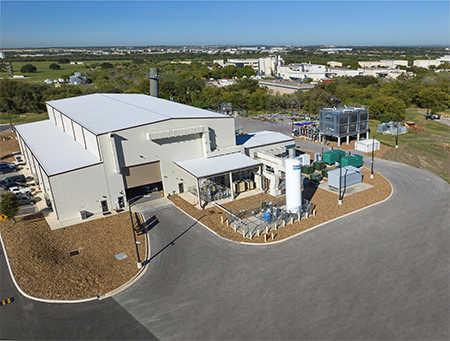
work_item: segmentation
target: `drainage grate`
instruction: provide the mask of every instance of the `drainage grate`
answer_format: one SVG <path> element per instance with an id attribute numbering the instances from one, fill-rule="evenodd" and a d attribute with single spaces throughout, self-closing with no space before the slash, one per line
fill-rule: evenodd
<path id="1" fill-rule="evenodd" d="M 121 253 L 119 253 L 115 255 L 115 258 L 118 260 L 122 260 L 127 258 L 127 254 L 123 252 Z"/>
<path id="2" fill-rule="evenodd" d="M 72 250 L 74 251 L 70 251 L 69 254 L 71 256 L 75 256 L 80 254 L 80 250 Z"/>

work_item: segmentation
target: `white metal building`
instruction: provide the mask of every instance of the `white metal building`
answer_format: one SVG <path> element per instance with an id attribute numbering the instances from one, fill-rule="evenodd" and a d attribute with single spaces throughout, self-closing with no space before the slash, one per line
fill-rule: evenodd
<path id="1" fill-rule="evenodd" d="M 245 155 L 243 146 L 236 145 L 234 118 L 225 115 L 141 94 L 94 94 L 46 102 L 50 120 L 18 125 L 16 129 L 21 150 L 32 173 L 51 203 L 56 220 L 60 222 L 81 219 L 80 212 L 103 213 L 127 207 L 127 201 L 138 195 L 155 191 L 167 194 L 180 193 L 199 186 L 199 178 L 222 174 L 228 174 L 253 169 L 252 175 L 260 170 L 260 163 Z M 267 145 L 280 143 L 280 138 L 269 139 L 265 138 L 258 143 Z M 283 144 L 292 138 L 284 136 Z M 199 166 L 202 174 L 196 174 Z"/>

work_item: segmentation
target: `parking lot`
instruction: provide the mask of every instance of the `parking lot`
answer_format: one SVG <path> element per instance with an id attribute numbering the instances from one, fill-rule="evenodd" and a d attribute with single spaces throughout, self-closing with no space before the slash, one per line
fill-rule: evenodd
<path id="1" fill-rule="evenodd" d="M 17 214 L 17 218 L 18 217 L 38 212 L 35 204 L 24 204 L 19 206 L 19 210 Z M 15 171 L 17 172 L 13 172 L 5 174 L 0 174 L 0 181 L 2 181 L 7 178 L 10 177 L 14 176 L 21 175 L 20 171 Z M 0 196 L 8 192 L 8 190 L 1 187 L 0 188 Z"/>

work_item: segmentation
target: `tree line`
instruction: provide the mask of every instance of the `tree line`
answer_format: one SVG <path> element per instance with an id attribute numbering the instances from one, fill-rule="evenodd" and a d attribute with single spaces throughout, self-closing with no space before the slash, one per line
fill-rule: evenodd
<path id="1" fill-rule="evenodd" d="M 416 106 L 434 111 L 448 110 L 450 106 L 450 97 L 448 92 L 450 76 L 447 72 L 437 73 L 426 71 L 419 72 L 415 77 L 392 80 L 364 76 L 335 78 L 331 83 L 321 83 L 309 91 L 299 91 L 293 94 L 280 96 L 270 93 L 267 88 L 259 86 L 257 81 L 249 78 L 254 72 L 252 68 L 223 67 L 196 62 L 189 64 L 179 64 L 165 61 L 155 65 L 161 68 L 160 97 L 207 109 L 217 110 L 222 102 L 231 102 L 234 108 L 240 108 L 251 112 L 283 111 L 287 110 L 312 114 L 316 114 L 323 107 L 347 105 L 369 107 L 371 118 L 383 121 L 404 119 L 406 106 Z M 100 65 L 87 71 L 92 83 L 78 86 L 63 86 L 59 88 L 21 81 L 7 80 L 0 80 L 0 111 L 16 114 L 20 113 L 45 111 L 45 101 L 55 99 L 97 92 L 136 93 L 149 93 L 149 81 L 145 76 L 150 66 L 146 63 L 130 62 L 111 67 Z M 219 88 L 209 85 L 209 79 L 228 78 L 236 77 L 236 83 L 227 87 Z"/>

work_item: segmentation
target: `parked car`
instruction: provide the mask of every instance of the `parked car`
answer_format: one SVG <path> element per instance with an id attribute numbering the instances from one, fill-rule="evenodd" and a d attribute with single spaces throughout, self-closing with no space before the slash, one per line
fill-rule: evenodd
<path id="1" fill-rule="evenodd" d="M 20 194 L 16 194 L 19 200 L 19 205 L 27 205 L 32 204 L 34 203 L 33 199 L 31 195 L 27 193 L 18 193 Z"/>
<path id="2" fill-rule="evenodd" d="M 0 162 L 0 174 L 5 174 L 17 171 L 17 166 L 11 163 L 5 162 Z"/>
<path id="3" fill-rule="evenodd" d="M 19 154 L 15 154 L 14 157 L 17 165 L 23 165 L 27 164 L 25 162 L 22 154 L 18 153 Z"/>
<path id="4" fill-rule="evenodd" d="M 24 187 L 26 186 L 22 183 L 10 182 L 7 183 L 3 181 L 0 181 L 0 187 L 4 189 L 5 190 L 7 190 L 12 187 Z"/>
<path id="5" fill-rule="evenodd" d="M 8 177 L 3 180 L 5 183 L 9 183 L 13 182 L 25 185 L 26 181 L 27 181 L 25 176 L 21 174 L 17 175 Z"/>
<path id="6" fill-rule="evenodd" d="M 27 194 L 31 195 L 31 192 L 29 188 L 21 186 L 13 186 L 8 188 L 9 191 L 16 194 Z"/>

